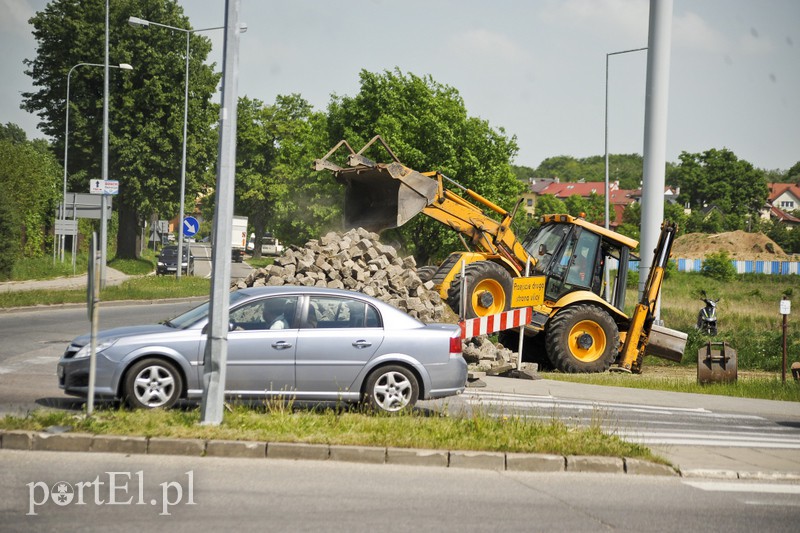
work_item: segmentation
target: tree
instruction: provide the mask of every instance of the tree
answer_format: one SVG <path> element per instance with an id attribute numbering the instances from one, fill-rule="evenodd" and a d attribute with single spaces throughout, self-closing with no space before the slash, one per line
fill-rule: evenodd
<path id="1" fill-rule="evenodd" d="M 7 203 L 6 208 L 12 215 L 15 222 L 20 231 L 12 242 L 6 245 L 16 247 L 15 255 L 23 254 L 30 256 L 40 255 L 44 248 L 46 223 L 52 218 L 57 198 L 61 197 L 60 188 L 56 186 L 59 181 L 59 167 L 52 153 L 42 149 L 41 143 L 26 141 L 20 143 L 10 140 L 0 140 L 0 185 Z"/>
<path id="2" fill-rule="evenodd" d="M 109 93 L 109 178 L 120 180 L 120 192 L 114 204 L 119 209 L 118 257 L 133 258 L 139 252 L 136 243 L 140 221 L 153 212 L 175 215 L 179 201 L 182 141 L 186 37 L 185 33 L 152 26 L 147 29 L 131 27 L 127 22 L 130 15 L 181 28 L 191 27 L 180 6 L 171 0 L 116 0 L 110 4 L 110 64 L 131 63 L 134 71 L 110 70 Z M 63 154 L 67 73 L 77 63 L 104 63 L 105 3 L 101 0 L 54 0 L 30 20 L 38 46 L 36 58 L 25 61 L 37 92 L 23 93 L 23 108 L 40 116 L 39 128 L 54 139 L 54 147 L 59 157 Z M 210 49 L 210 40 L 193 33 L 190 39 L 190 74 L 186 190 L 189 206 L 197 192 L 213 182 L 216 140 L 213 128 L 217 118 L 216 105 L 209 103 L 220 76 L 204 63 Z M 88 190 L 88 178 L 100 178 L 102 157 L 103 68 L 83 66 L 73 71 L 70 84 L 69 185 L 72 190 Z"/>
<path id="3" fill-rule="evenodd" d="M 800 181 L 800 161 L 796 162 L 786 173 L 786 178 L 791 182 L 796 182 Z"/>
<path id="4" fill-rule="evenodd" d="M 11 197 L 7 195 L 0 195 L 0 280 L 11 278 L 13 267 L 19 255 L 19 227 L 18 220 L 12 208 L 12 204 Z"/>
<path id="5" fill-rule="evenodd" d="M 24 130 L 17 125 L 9 122 L 5 125 L 0 124 L 0 140 L 7 140 L 16 143 L 23 143 L 27 141 L 27 136 Z"/>
<path id="6" fill-rule="evenodd" d="M 418 171 L 438 171 L 510 211 L 524 186 L 512 172 L 511 163 L 518 150 L 515 136 L 507 137 L 504 130 L 492 128 L 487 121 L 469 116 L 463 100 L 455 88 L 437 83 L 430 77 L 421 77 L 395 69 L 381 73 L 360 72 L 360 92 L 354 97 L 334 96 L 328 107 L 329 135 L 332 144 L 342 139 L 359 148 L 376 134 L 380 134 L 404 164 Z M 448 252 L 461 247 L 453 230 L 419 215 L 403 227 L 391 232 L 391 236 L 413 253 L 420 264 L 443 259 Z M 385 161 L 388 155 L 376 148 L 371 158 Z"/>
<path id="7" fill-rule="evenodd" d="M 713 204 L 725 215 L 756 216 L 766 201 L 768 192 L 764 171 L 754 168 L 748 161 L 740 160 L 730 151 L 726 149 L 719 150 L 711 149 L 701 154 L 681 152 L 679 165 L 670 178 L 675 180 L 674 184 L 680 187 L 681 193 L 678 200 L 682 203 L 689 203 L 694 210 Z M 723 227 L 722 220 L 718 226 Z"/>
<path id="8" fill-rule="evenodd" d="M 540 215 L 549 214 L 554 214 L 567 213 L 567 208 L 564 202 L 551 194 L 547 194 L 536 197 L 536 213 Z"/>
<path id="9" fill-rule="evenodd" d="M 321 232 L 339 212 L 338 207 L 329 200 L 338 192 L 338 187 L 329 176 L 312 170 L 311 162 L 327 150 L 328 141 L 324 114 L 313 111 L 311 105 L 297 94 L 286 96 L 278 96 L 274 105 L 264 105 L 261 101 L 245 97 L 240 99 L 237 123 L 237 182 L 235 203 L 237 212 L 247 216 L 254 228 L 255 240 L 254 257 L 260 257 L 260 242 L 267 229 L 289 244 L 300 244 Z"/>
<path id="10" fill-rule="evenodd" d="M 559 178 L 560 182 L 597 181 L 605 181 L 605 158 L 602 154 L 579 159 L 569 156 L 558 156 L 545 159 L 535 171 L 535 175 L 540 178 Z M 640 187 L 642 179 L 643 159 L 639 154 L 609 154 L 609 181 L 619 181 L 620 189 L 636 189 Z"/>

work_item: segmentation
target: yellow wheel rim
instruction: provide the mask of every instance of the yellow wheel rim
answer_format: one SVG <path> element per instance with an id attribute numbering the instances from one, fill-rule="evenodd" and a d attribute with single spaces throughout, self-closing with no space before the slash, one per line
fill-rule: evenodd
<path id="1" fill-rule="evenodd" d="M 498 281 L 491 279 L 483 279 L 471 290 L 471 298 L 472 308 L 475 312 L 477 316 L 485 316 L 502 312 L 505 310 L 506 295 L 502 286 Z"/>
<path id="2" fill-rule="evenodd" d="M 592 362 L 597 360 L 602 357 L 606 350 L 607 342 L 606 334 L 601 325 L 594 321 L 588 320 L 577 322 L 570 330 L 568 340 L 570 351 L 575 358 L 584 362 Z"/>

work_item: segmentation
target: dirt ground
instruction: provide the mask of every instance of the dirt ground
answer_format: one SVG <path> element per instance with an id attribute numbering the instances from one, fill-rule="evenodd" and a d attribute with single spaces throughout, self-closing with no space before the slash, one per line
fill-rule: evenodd
<path id="1" fill-rule="evenodd" d="M 779 245 L 762 233 L 749 233 L 738 230 L 738 231 L 715 234 L 694 233 L 682 235 L 675 240 L 672 250 L 672 257 L 676 258 L 697 259 L 704 259 L 707 254 L 724 251 L 728 253 L 732 259 L 741 260 L 788 260 L 792 257 L 783 251 Z"/>

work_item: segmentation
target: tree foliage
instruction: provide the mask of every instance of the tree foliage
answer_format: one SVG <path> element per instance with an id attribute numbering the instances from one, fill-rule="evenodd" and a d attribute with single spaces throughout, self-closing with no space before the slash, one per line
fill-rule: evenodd
<path id="1" fill-rule="evenodd" d="M 553 179 L 557 178 L 562 182 L 592 182 L 605 181 L 605 157 L 601 155 L 582 158 L 562 155 L 545 159 L 536 169 L 535 173 L 536 177 Z M 609 154 L 609 181 L 619 181 L 620 189 L 635 189 L 641 186 L 643 167 L 643 160 L 640 154 Z"/>
<path id="2" fill-rule="evenodd" d="M 737 158 L 729 149 L 711 149 L 701 154 L 682 152 L 680 156 L 680 164 L 670 179 L 675 180 L 670 184 L 680 186 L 679 202 L 690 204 L 693 211 L 699 211 L 705 206 L 715 206 L 721 211 L 719 223 L 715 229 L 726 232 L 729 228 L 738 229 L 737 223 L 741 224 L 742 217 L 756 215 L 766 202 L 768 191 L 765 175 L 763 171 L 755 168 L 748 162 Z M 722 220 L 726 216 L 735 216 L 739 219 Z"/>
<path id="3" fill-rule="evenodd" d="M 61 192 L 58 186 L 60 169 L 54 157 L 41 142 L 28 141 L 18 142 L 7 139 L 0 141 L 0 185 L 7 203 L 6 208 L 11 214 L 19 229 L 13 242 L 17 254 L 32 256 L 40 255 L 44 250 L 47 223 L 54 216 L 56 200 L 60 198 Z"/>
<path id="4" fill-rule="evenodd" d="M 462 98 L 455 88 L 437 83 L 430 76 L 422 77 L 396 70 L 380 73 L 360 72 L 360 92 L 354 96 L 334 96 L 328 108 L 330 144 L 344 138 L 354 147 L 360 147 L 376 134 L 380 134 L 404 164 L 418 171 L 439 171 L 510 211 L 524 186 L 515 176 L 510 165 L 518 150 L 515 136 L 508 137 L 503 129 L 493 129 L 486 120 L 469 116 Z M 447 227 L 418 215 L 403 227 L 392 232 L 392 236 L 415 255 L 419 263 L 442 259 L 446 253 L 459 247 L 457 236 Z M 371 158 L 386 162 L 388 155 L 377 149 Z"/>
<path id="5" fill-rule="evenodd" d="M 332 220 L 339 212 L 338 205 L 331 200 L 339 190 L 330 176 L 312 170 L 311 162 L 327 150 L 328 141 L 324 114 L 314 111 L 309 103 L 297 94 L 278 97 L 273 105 L 266 105 L 257 99 L 241 98 L 238 105 L 236 213 L 249 217 L 249 223 L 254 229 L 256 243 L 260 243 L 265 231 L 271 232 L 288 244 L 301 244 L 318 235 L 332 224 Z M 253 255 L 260 256 L 260 246 L 256 245 Z"/>
<path id="6" fill-rule="evenodd" d="M 130 26 L 126 21 L 133 16 L 180 28 L 192 28 L 178 3 L 169 0 L 116 0 L 110 3 L 109 64 L 130 63 L 134 71 L 109 69 L 109 178 L 120 180 L 120 191 L 114 205 L 119 209 L 118 256 L 132 259 L 138 251 L 136 239 L 140 222 L 152 212 L 160 212 L 170 217 L 176 214 L 179 200 L 184 98 L 186 33 L 153 26 L 146 28 Z M 37 91 L 23 94 L 23 107 L 41 117 L 39 129 L 54 139 L 54 147 L 61 158 L 65 140 L 67 72 L 79 63 L 103 64 L 105 44 L 105 2 L 101 0 L 53 0 L 30 20 L 38 47 L 36 57 L 25 61 Z M 102 161 L 103 67 L 81 66 L 74 70 L 70 79 L 69 152 L 69 190 L 87 191 L 89 178 L 100 178 Z M 200 190 L 212 183 L 215 141 L 213 126 L 217 118 L 216 106 L 209 102 L 220 77 L 204 62 L 210 50 L 210 41 L 198 34 L 190 34 L 189 108 L 186 186 L 186 198 L 191 199 Z"/>

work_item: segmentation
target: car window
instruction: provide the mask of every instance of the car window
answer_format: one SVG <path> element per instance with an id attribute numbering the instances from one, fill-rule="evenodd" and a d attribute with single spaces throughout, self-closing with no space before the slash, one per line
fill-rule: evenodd
<path id="1" fill-rule="evenodd" d="M 297 297 L 274 297 L 247 303 L 231 311 L 229 319 L 234 330 L 243 330 L 292 329 L 294 326 Z"/>
<path id="2" fill-rule="evenodd" d="M 378 311 L 372 306 L 365 302 L 343 297 L 319 296 L 311 296 L 307 314 L 303 323 L 304 328 L 350 328 L 381 327 L 381 320 Z"/>

